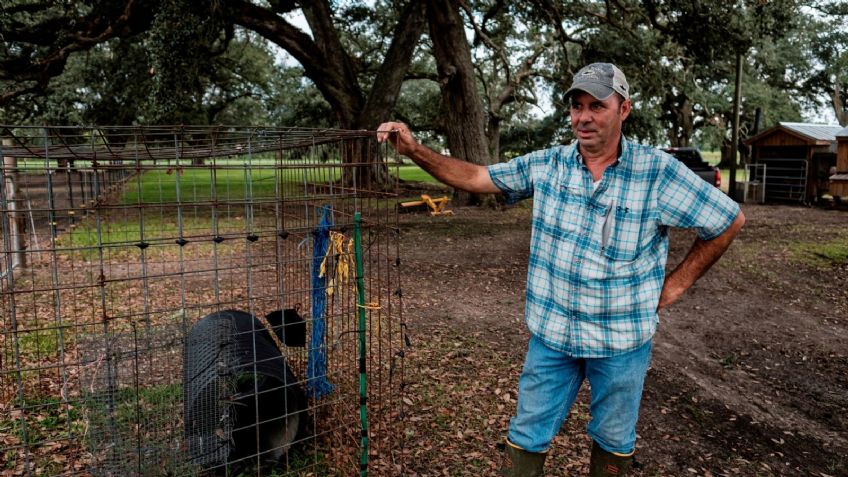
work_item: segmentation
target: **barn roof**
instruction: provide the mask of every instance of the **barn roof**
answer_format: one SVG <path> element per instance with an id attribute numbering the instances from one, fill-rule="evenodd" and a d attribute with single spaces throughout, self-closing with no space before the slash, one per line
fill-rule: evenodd
<path id="1" fill-rule="evenodd" d="M 848 137 L 848 127 L 846 127 L 835 134 L 836 137 Z"/>
<path id="2" fill-rule="evenodd" d="M 836 141 L 836 135 L 843 133 L 843 127 L 839 125 L 834 125 L 792 122 L 781 122 L 775 126 L 766 130 L 744 141 L 748 144 L 754 143 L 760 139 L 781 130 L 806 140 L 813 143 L 828 143 Z"/>
<path id="3" fill-rule="evenodd" d="M 784 127 L 799 134 L 803 135 L 815 140 L 834 141 L 836 134 L 844 128 L 838 125 L 813 124 L 807 123 L 780 122 L 779 124 Z"/>

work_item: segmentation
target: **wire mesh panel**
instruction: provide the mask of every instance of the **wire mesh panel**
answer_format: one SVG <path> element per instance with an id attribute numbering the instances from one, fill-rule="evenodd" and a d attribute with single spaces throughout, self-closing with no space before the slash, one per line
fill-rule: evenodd
<path id="1" fill-rule="evenodd" d="M 399 283 L 394 179 L 398 171 L 384 160 L 372 133 L 331 130 L 203 127 L 156 127 L 38 128 L 0 126 L 4 164 L 0 172 L 0 307 L 0 474 L 21 475 L 351 475 L 365 467 L 373 475 L 397 475 L 403 472 L 401 432 L 404 334 Z M 355 214 L 361 214 L 364 301 L 358 298 L 354 246 Z M 365 310 L 364 326 L 357 318 Z"/>

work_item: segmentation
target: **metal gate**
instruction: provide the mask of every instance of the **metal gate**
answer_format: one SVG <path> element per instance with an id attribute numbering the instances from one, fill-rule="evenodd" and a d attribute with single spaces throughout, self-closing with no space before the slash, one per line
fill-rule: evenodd
<path id="1" fill-rule="evenodd" d="M 765 185 L 765 201 L 792 201 L 803 202 L 805 198 L 807 185 L 808 161 L 804 159 L 792 158 L 764 158 L 758 162 L 765 165 L 765 173 L 762 181 Z"/>

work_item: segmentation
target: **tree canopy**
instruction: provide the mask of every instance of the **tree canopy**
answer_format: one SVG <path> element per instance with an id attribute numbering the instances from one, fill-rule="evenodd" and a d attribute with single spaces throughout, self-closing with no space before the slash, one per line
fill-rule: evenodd
<path id="1" fill-rule="evenodd" d="M 426 138 L 446 137 L 446 145 L 457 156 L 480 163 L 495 161 L 570 139 L 562 96 L 577 68 L 594 61 L 613 61 L 627 74 L 633 90 L 634 111 L 624 130 L 632 138 L 656 143 L 716 148 L 728 144 L 736 51 L 744 55 L 742 119 L 743 135 L 754 130 L 755 109 L 763 111 L 763 127 L 782 120 L 801 120 L 808 112 L 829 110 L 840 123 L 848 126 L 848 7 L 836 0 L 612 0 L 533 0 L 525 3 L 512 0 L 267 0 L 75 0 L 63 2 L 7 0 L 0 8 L 0 122 L 66 124 L 268 124 L 372 129 L 387 119 L 402 118 Z"/>

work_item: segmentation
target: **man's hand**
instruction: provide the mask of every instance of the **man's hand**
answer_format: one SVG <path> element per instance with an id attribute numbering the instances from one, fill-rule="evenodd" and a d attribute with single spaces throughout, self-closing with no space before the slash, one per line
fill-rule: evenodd
<path id="1" fill-rule="evenodd" d="M 474 193 L 497 193 L 501 192 L 491 179 L 486 167 L 440 154 L 418 143 L 411 133 L 407 125 L 401 122 L 386 122 L 379 126 L 377 132 L 377 140 L 382 143 L 387 141 L 400 154 L 408 157 L 438 180 L 452 187 Z"/>
<path id="2" fill-rule="evenodd" d="M 670 305 L 678 300 L 685 293 L 688 288 L 672 279 L 671 275 L 668 276 L 664 283 L 657 309 L 658 311 Z"/>
<path id="3" fill-rule="evenodd" d="M 381 143 L 387 141 L 400 155 L 411 156 L 413 152 L 419 145 L 411 133 L 407 125 L 401 122 L 387 122 L 380 125 L 377 130 L 377 140 Z"/>
<path id="4" fill-rule="evenodd" d="M 741 210 L 734 221 L 727 230 L 717 237 L 708 241 L 697 239 L 683 261 L 666 277 L 661 294 L 658 306 L 658 311 L 675 302 L 722 256 L 743 226 L 745 222 L 745 217 Z"/>

